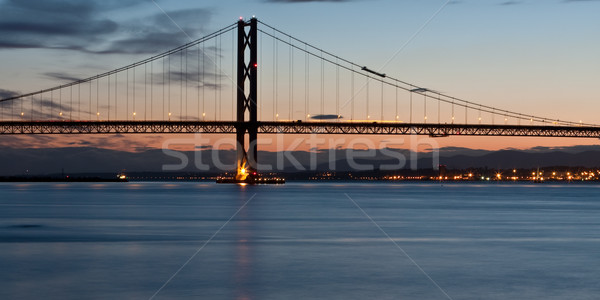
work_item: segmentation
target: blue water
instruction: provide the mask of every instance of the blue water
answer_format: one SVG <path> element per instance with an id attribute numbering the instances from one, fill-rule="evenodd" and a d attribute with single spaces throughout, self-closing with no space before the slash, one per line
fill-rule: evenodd
<path id="1" fill-rule="evenodd" d="M 158 291 L 154 299 L 526 299 L 599 299 L 600 289 L 600 185 L 435 184 L 341 183 L 290 183 L 280 186 L 243 186 L 206 183 L 65 183 L 0 184 L 0 299 L 149 299 Z"/>

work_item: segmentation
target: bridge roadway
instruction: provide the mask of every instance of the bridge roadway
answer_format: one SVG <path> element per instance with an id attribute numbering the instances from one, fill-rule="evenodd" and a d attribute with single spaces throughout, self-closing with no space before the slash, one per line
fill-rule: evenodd
<path id="1" fill-rule="evenodd" d="M 454 136 L 514 136 L 600 138 L 600 127 L 580 126 L 534 125 L 451 124 L 423 123 L 380 122 L 325 121 L 260 121 L 255 124 L 258 128 L 258 133 L 269 134 L 281 133 L 286 134 L 357 134 L 428 135 L 433 137 Z M 243 128 L 252 124 L 233 121 L 68 121 L 60 120 L 58 121 L 0 121 L 0 134 L 104 134 L 119 133 L 123 134 L 164 133 L 187 133 L 234 134 L 238 127 Z"/>

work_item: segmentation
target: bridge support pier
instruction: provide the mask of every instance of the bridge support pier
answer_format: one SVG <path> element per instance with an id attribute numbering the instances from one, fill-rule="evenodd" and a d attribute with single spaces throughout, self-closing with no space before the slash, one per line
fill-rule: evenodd
<path id="1" fill-rule="evenodd" d="M 238 20 L 238 33 L 237 78 L 237 123 L 236 127 L 237 155 L 237 167 L 236 180 L 244 180 L 249 176 L 255 176 L 257 171 L 257 134 L 258 130 L 257 121 L 257 66 L 257 19 L 253 18 L 248 21 Z M 246 143 L 246 133 L 248 133 L 248 143 Z M 246 60 L 247 56 L 247 51 L 250 59 Z"/>

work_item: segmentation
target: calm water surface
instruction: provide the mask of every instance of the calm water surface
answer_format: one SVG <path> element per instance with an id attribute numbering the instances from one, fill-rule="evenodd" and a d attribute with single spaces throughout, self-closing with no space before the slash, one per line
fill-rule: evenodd
<path id="1" fill-rule="evenodd" d="M 149 299 L 172 277 L 154 299 L 446 299 L 598 299 L 600 291 L 600 186 L 590 185 L 432 184 L 343 183 L 289 183 L 283 186 L 243 186 L 206 183 L 132 183 L 6 183 L 0 184 L 0 299 Z"/>

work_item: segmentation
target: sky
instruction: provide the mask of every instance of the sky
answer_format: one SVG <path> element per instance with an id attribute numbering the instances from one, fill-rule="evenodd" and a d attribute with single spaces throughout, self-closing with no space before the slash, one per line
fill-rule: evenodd
<path id="1" fill-rule="evenodd" d="M 199 1 L 137 0 L 44 0 L 0 0 L 0 98 L 47 88 L 115 69 L 178 46 L 236 22 L 240 18 L 257 17 L 260 21 L 346 59 L 410 83 L 481 104 L 554 119 L 600 124 L 600 85 L 600 17 L 600 1 L 582 0 L 497 1 L 453 0 L 449 1 L 357 0 L 314 1 L 292 0 Z M 72 136 L 0 136 L 0 147 L 37 147 L 92 146 L 135 151 L 172 144 L 174 140 L 195 140 L 188 136 L 158 135 Z M 463 137 L 433 139 L 423 138 L 422 144 L 443 147 L 465 147 L 487 150 L 598 144 L 594 139 Z M 280 112 L 283 118 L 300 119 L 306 112 L 298 108 L 292 109 L 283 101 L 277 109 L 273 100 L 273 62 L 267 58 L 273 55 L 273 42 L 265 35 L 262 50 L 260 104 L 265 120 Z M 225 103 L 220 114 L 231 115 L 232 80 L 231 47 L 232 33 L 206 48 L 207 60 L 220 57 L 210 51 L 222 49 L 220 65 L 209 73 L 213 86 L 220 86 L 219 95 Z M 339 108 L 328 101 L 323 110 L 319 108 L 319 77 L 310 80 L 312 108 L 308 113 L 341 113 L 347 119 L 365 119 L 365 105 L 356 100 L 355 115 L 350 116 L 349 105 Z M 294 52 L 294 72 L 280 71 L 278 79 L 283 88 L 276 93 L 302 99 L 301 86 L 290 91 L 286 83 L 290 76 L 296 79 L 304 77 L 303 54 Z M 412 142 L 409 137 L 369 136 L 369 140 L 377 147 L 388 145 L 394 138 L 396 147 L 405 147 Z M 341 75 L 341 104 L 346 103 L 351 94 L 348 90 L 348 75 Z M 334 69 L 325 66 L 324 86 L 331 87 L 336 84 Z M 378 113 L 381 109 L 390 119 L 398 108 L 380 107 L 372 103 L 369 110 Z M 167 112 L 158 107 L 141 112 L 138 105 L 138 115 L 150 113 L 155 120 Z M 336 136 L 344 142 L 326 143 L 318 147 L 336 147 L 340 143 L 348 145 L 355 136 Z M 407 95 L 400 94 L 400 115 L 406 121 Z M 300 136 L 282 136 L 284 148 L 291 147 Z M 120 112 L 129 118 L 135 109 L 129 102 Z M 424 115 L 422 104 L 415 104 L 415 115 Z M 282 59 L 289 55 L 285 46 L 278 46 Z M 313 71 L 318 73 L 319 61 L 308 62 Z M 224 136 L 206 136 L 213 144 Z M 282 145 L 262 145 L 263 149 L 274 150 Z M 183 110 L 183 105 L 174 104 L 173 111 Z M 330 87 L 325 97 L 335 97 Z M 121 90 L 117 97 L 131 97 Z M 370 85 L 372 94 L 380 86 Z M 435 102 L 431 102 L 428 110 L 435 110 Z M 199 107 L 191 106 L 193 111 L 201 111 Z M 300 142 L 302 148 L 313 147 Z M 451 116 L 444 113 L 443 122 Z M 95 112 L 90 101 L 90 114 Z"/>

